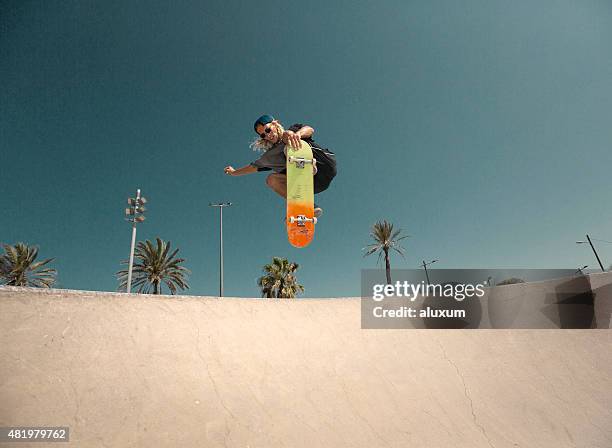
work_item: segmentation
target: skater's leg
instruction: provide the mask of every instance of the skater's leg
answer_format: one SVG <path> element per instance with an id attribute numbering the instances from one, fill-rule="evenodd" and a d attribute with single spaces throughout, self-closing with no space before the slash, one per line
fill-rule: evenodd
<path id="1" fill-rule="evenodd" d="M 287 184 L 286 174 L 274 173 L 269 175 L 266 179 L 266 184 L 274 191 L 279 195 L 284 198 L 286 198 Z"/>

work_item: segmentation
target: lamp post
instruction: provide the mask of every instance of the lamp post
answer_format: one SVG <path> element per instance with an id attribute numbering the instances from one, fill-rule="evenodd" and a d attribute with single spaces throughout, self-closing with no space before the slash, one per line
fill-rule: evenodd
<path id="1" fill-rule="evenodd" d="M 588 234 L 586 234 L 586 237 L 588 241 L 576 241 L 576 244 L 584 244 L 588 242 L 589 243 L 594 254 L 603 273 L 605 270 L 601 261 Z"/>
<path id="2" fill-rule="evenodd" d="M 126 291 L 129 294 L 131 291 L 132 269 L 136 236 L 136 224 L 144 221 L 145 217 L 143 214 L 146 210 L 144 206 L 147 202 L 146 198 L 141 197 L 141 190 L 137 188 L 137 193 L 135 198 L 129 198 L 127 200 L 129 207 L 125 209 L 125 213 L 128 218 L 124 218 L 128 221 L 133 223 L 128 271 L 128 275 Z"/>
<path id="3" fill-rule="evenodd" d="M 429 284 L 429 279 L 428 275 L 427 266 L 432 264 L 438 261 L 437 259 L 435 260 L 433 260 L 428 263 L 426 263 L 423 259 L 422 263 L 422 267 L 424 268 L 426 276 L 428 286 Z"/>
<path id="4" fill-rule="evenodd" d="M 225 203 L 209 203 L 209 206 L 214 207 L 218 207 L 220 211 L 220 234 L 219 257 L 220 269 L 219 292 L 219 296 L 223 297 L 224 292 L 223 291 L 223 278 L 224 280 L 223 273 L 223 208 L 231 206 L 232 204 L 230 201 Z"/>

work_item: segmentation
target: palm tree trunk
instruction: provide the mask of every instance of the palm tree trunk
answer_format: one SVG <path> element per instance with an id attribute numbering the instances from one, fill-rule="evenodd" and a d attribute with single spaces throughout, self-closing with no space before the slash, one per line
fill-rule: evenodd
<path id="1" fill-rule="evenodd" d="M 386 271 L 387 284 L 391 284 L 391 278 L 390 269 L 391 271 L 389 256 L 388 250 L 384 250 L 385 255 Z"/>

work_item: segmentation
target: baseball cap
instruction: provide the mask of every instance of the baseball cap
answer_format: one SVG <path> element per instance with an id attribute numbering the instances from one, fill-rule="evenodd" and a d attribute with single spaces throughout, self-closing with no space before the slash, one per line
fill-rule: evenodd
<path id="1" fill-rule="evenodd" d="M 271 115 L 262 115 L 255 121 L 254 126 L 254 130 L 256 131 L 258 125 L 265 125 L 275 120 Z"/>

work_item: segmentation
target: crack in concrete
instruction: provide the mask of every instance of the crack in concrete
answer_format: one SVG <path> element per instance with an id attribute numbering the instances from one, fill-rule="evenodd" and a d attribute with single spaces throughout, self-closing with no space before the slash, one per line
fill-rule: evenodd
<path id="1" fill-rule="evenodd" d="M 490 446 L 494 448 L 494 446 L 489 437 L 485 429 L 478 421 L 474 408 L 473 400 L 471 398 L 464 378 L 457 366 L 448 356 L 443 346 L 438 339 L 436 340 L 442 352 L 443 356 L 448 363 L 452 365 L 460 379 L 463 385 L 464 390 L 464 394 L 468 400 L 470 406 L 470 410 L 474 423 L 480 430 Z"/>

